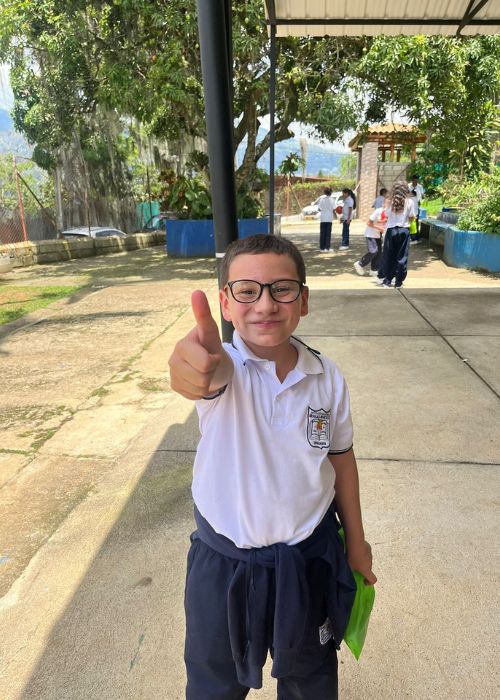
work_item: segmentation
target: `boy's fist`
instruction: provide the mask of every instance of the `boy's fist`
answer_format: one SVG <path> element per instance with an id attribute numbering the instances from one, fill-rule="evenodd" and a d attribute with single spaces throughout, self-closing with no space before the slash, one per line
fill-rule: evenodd
<path id="1" fill-rule="evenodd" d="M 218 327 L 212 316 L 206 295 L 201 291 L 196 291 L 192 293 L 191 303 L 196 325 L 186 336 L 177 343 L 169 360 L 171 388 L 190 400 L 200 399 L 219 388 L 212 386 L 215 375 L 225 355 L 219 333 Z"/>

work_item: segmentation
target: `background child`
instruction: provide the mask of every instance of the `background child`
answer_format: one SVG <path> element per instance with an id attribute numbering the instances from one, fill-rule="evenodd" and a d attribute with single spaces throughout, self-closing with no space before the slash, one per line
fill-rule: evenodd
<path id="1" fill-rule="evenodd" d="M 278 679 L 278 697 L 300 700 L 330 700 L 337 697 L 337 649 L 344 632 L 355 592 L 350 568 L 360 571 L 368 584 L 375 583 L 370 548 L 364 537 L 359 498 L 358 475 L 353 451 L 349 396 L 343 377 L 334 363 L 292 336 L 301 318 L 309 312 L 304 262 L 297 248 L 283 237 L 259 235 L 236 241 L 228 247 L 220 270 L 222 287 L 219 296 L 223 314 L 235 327 L 232 343 L 222 343 L 204 293 L 193 292 L 192 305 L 196 326 L 177 344 L 169 362 L 172 388 L 187 398 L 197 399 L 201 436 L 194 465 L 193 492 L 197 530 L 192 536 L 185 591 L 187 700 L 238 700 L 262 685 L 262 670 L 269 648 L 273 653 L 272 675 Z M 333 498 L 346 532 L 347 564 L 332 510 Z"/>
<path id="2" fill-rule="evenodd" d="M 338 251 L 349 250 L 349 238 L 350 224 L 352 219 L 353 211 L 356 205 L 355 202 L 355 196 L 351 189 L 347 188 L 343 190 L 343 198 L 342 225 L 342 241 Z"/>
<path id="3" fill-rule="evenodd" d="M 408 184 L 409 192 L 409 196 L 413 203 L 415 216 L 416 226 L 415 233 L 410 235 L 410 243 L 413 244 L 418 243 L 421 238 L 420 236 L 419 219 L 420 207 L 424 194 L 424 188 L 419 182 L 419 175 L 414 174 Z"/>
<path id="4" fill-rule="evenodd" d="M 392 190 L 390 207 L 387 211 L 387 220 L 384 240 L 382 266 L 379 271 L 377 283 L 386 288 L 390 288 L 394 277 L 395 279 L 395 288 L 400 288 L 407 275 L 407 267 L 409 243 L 409 224 L 415 217 L 414 209 L 412 200 L 408 197 L 409 191 L 406 183 L 396 183 Z M 381 279 L 381 270 L 383 275 Z"/>
<path id="5" fill-rule="evenodd" d="M 385 228 L 387 217 L 384 206 L 381 206 L 372 213 L 367 222 L 365 233 L 368 252 L 358 261 L 354 263 L 354 269 L 360 275 L 369 274 L 376 277 L 381 260 L 382 234 Z M 385 205 L 389 206 L 390 202 L 389 197 L 385 201 Z"/>
<path id="6" fill-rule="evenodd" d="M 384 201 L 387 196 L 388 192 L 386 188 L 381 188 L 379 194 L 375 199 L 372 205 L 372 208 L 376 209 L 384 206 Z"/>
<path id="7" fill-rule="evenodd" d="M 331 197 L 332 191 L 330 187 L 326 187 L 323 194 L 316 200 L 315 204 L 317 204 L 320 212 L 320 252 L 331 252 L 331 238 L 332 224 L 334 216 L 334 202 Z"/>

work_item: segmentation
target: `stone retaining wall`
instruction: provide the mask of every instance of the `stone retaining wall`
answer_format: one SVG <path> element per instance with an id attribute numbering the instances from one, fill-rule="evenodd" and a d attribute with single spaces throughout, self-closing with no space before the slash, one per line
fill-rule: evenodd
<path id="1" fill-rule="evenodd" d="M 164 231 L 157 231 L 149 233 L 140 233 L 128 235 L 124 237 L 87 238 L 76 240 L 48 240 L 37 242 L 30 241 L 4 245 L 0 246 L 2 252 L 9 255 L 14 267 L 19 267 L 64 261 L 80 258 L 116 253 L 150 247 L 164 245 L 166 235 Z"/>

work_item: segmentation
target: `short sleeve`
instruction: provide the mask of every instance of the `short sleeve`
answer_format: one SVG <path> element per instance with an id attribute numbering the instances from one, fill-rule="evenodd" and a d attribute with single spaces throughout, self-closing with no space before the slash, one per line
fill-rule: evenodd
<path id="1" fill-rule="evenodd" d="M 332 436 L 330 442 L 330 448 L 328 452 L 330 455 L 341 454 L 350 450 L 353 445 L 353 429 L 350 408 L 350 400 L 349 393 L 346 382 L 339 371 L 336 375 L 337 392 L 338 400 L 334 408 L 334 423 Z"/>

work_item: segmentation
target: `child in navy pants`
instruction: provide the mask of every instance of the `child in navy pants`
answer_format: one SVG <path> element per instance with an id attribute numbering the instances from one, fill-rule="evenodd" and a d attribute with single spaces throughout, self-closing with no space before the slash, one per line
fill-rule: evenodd
<path id="1" fill-rule="evenodd" d="M 377 282 L 383 288 L 391 288 L 392 280 L 395 279 L 395 288 L 400 290 L 407 275 L 408 255 L 410 238 L 409 229 L 410 224 L 415 218 L 415 214 L 413 202 L 408 196 L 408 185 L 403 182 L 396 182 L 392 189 L 390 206 L 387 210 L 387 217 L 382 258 L 382 264 L 379 268 Z"/>
<path id="2" fill-rule="evenodd" d="M 295 245 L 280 237 L 260 235 L 236 241 L 228 247 L 221 269 L 220 301 L 224 318 L 234 324 L 233 343 L 222 343 L 204 292 L 194 292 L 191 299 L 196 326 L 177 344 L 169 362 L 172 389 L 197 402 L 201 435 L 195 461 L 192 488 L 197 529 L 191 537 L 185 593 L 187 700 L 238 700 L 247 696 L 249 689 L 262 687 L 262 668 L 270 652 L 280 700 L 332 700 L 338 693 L 336 652 L 343 638 L 355 593 L 352 569 L 360 571 L 368 584 L 374 584 L 371 550 L 364 537 L 348 393 L 344 378 L 334 363 L 293 336 L 301 317 L 308 313 L 308 296 L 303 259 Z M 346 534 L 346 555 L 339 537 L 337 512 Z"/>

